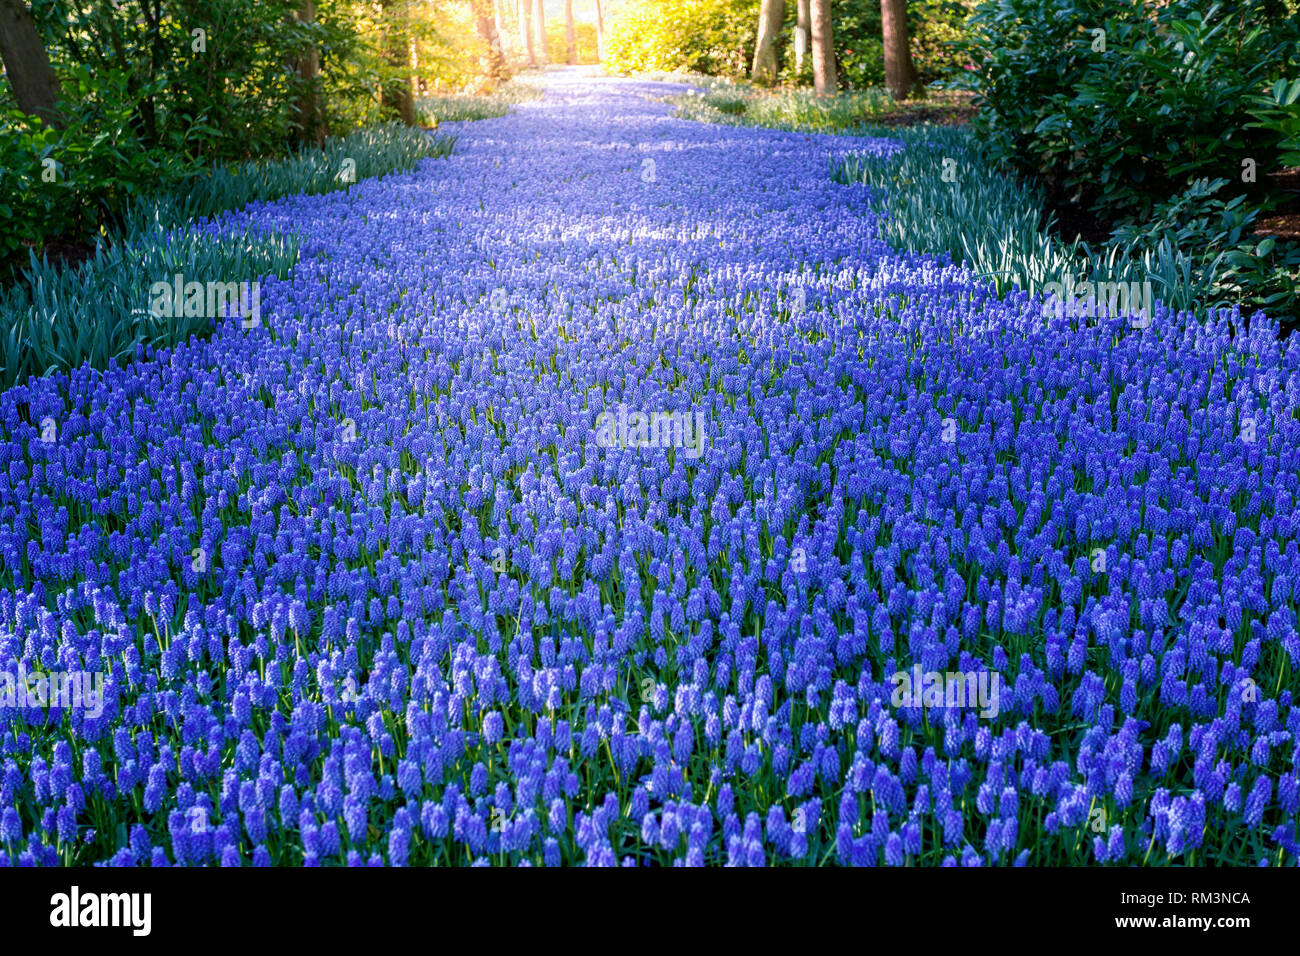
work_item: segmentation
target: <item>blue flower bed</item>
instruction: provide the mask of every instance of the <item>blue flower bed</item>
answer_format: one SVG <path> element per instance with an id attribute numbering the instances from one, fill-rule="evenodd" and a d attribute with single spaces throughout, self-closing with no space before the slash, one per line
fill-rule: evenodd
<path id="1" fill-rule="evenodd" d="M 559 78 L 544 100 L 462 130 L 457 155 L 349 191 L 254 205 L 224 222 L 302 236 L 300 262 L 288 278 L 262 280 L 260 324 L 224 317 L 213 334 L 102 372 L 81 368 L 0 392 L 0 665 L 16 698 L 0 705 L 0 862 L 10 865 L 845 864 L 1296 864 L 1300 710 L 1296 709 L 1300 348 L 1266 321 L 1156 310 L 1151 323 L 1062 316 L 1021 291 L 1002 298 L 964 267 L 895 251 L 881 238 L 872 191 L 830 181 L 827 159 L 897 144 L 674 121 L 635 84 Z M 82 693 L 50 706 L 60 675 L 78 676 Z"/>

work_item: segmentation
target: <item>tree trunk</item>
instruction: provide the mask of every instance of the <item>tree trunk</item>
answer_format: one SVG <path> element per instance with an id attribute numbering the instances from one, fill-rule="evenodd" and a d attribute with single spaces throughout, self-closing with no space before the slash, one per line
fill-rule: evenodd
<path id="1" fill-rule="evenodd" d="M 883 47 L 886 86 L 894 100 L 905 100 L 917 86 L 917 78 L 910 51 L 906 14 L 906 0 L 881 0 Z"/>
<path id="2" fill-rule="evenodd" d="M 408 4 L 390 0 L 385 5 L 387 60 L 395 75 L 389 77 L 384 85 L 381 101 L 387 110 L 407 126 L 415 126 L 414 96 L 411 81 L 411 60 L 407 26 Z"/>
<path id="3" fill-rule="evenodd" d="M 755 50 L 752 67 L 752 81 L 759 84 L 770 85 L 776 81 L 777 68 L 774 41 L 781 28 L 785 13 L 785 0 L 762 0 L 760 9 Z"/>
<path id="4" fill-rule="evenodd" d="M 324 142 L 325 133 L 321 105 L 319 73 L 319 50 L 314 43 L 304 48 L 291 59 L 290 66 L 297 77 L 296 95 L 291 108 L 294 128 L 293 137 L 297 143 L 320 146 Z M 301 0 L 298 10 L 290 13 L 288 17 L 290 21 L 311 25 L 315 20 L 315 0 Z"/>
<path id="5" fill-rule="evenodd" d="M 605 56 L 605 27 L 603 13 L 602 0 L 595 0 L 596 18 L 597 60 L 603 62 Z"/>
<path id="6" fill-rule="evenodd" d="M 814 86 L 816 93 L 823 95 L 836 93 L 838 85 L 833 42 L 833 35 L 830 11 L 830 0 L 810 0 L 810 24 Z"/>
<path id="7" fill-rule="evenodd" d="M 570 65 L 576 65 L 578 61 L 573 10 L 573 0 L 565 0 L 565 25 L 566 47 L 566 62 Z"/>
<path id="8" fill-rule="evenodd" d="M 10 83 L 16 103 L 24 113 L 41 119 L 46 125 L 62 129 L 66 122 L 56 106 L 61 94 L 60 84 L 50 64 L 47 52 L 36 29 L 31 12 L 22 0 L 0 0 L 0 59 Z"/>
<path id="9" fill-rule="evenodd" d="M 534 50 L 531 15 L 531 0 L 516 0 L 516 7 L 520 37 L 520 43 L 521 51 L 525 57 L 529 67 L 537 66 Z"/>
<path id="10" fill-rule="evenodd" d="M 804 62 L 809 49 L 810 39 L 810 31 L 809 0 L 796 0 L 796 30 L 795 43 L 796 73 L 801 77 L 803 76 Z"/>
<path id="11" fill-rule="evenodd" d="M 534 5 L 533 12 L 534 39 L 535 55 L 539 64 L 544 65 L 549 62 L 545 20 L 545 13 L 543 0 L 533 0 Z"/>
<path id="12" fill-rule="evenodd" d="M 505 64 L 499 35 L 496 29 L 491 0 L 472 0 L 472 8 L 476 22 L 476 30 L 485 47 L 481 61 L 482 71 L 489 79 L 500 80 L 505 75 Z"/>

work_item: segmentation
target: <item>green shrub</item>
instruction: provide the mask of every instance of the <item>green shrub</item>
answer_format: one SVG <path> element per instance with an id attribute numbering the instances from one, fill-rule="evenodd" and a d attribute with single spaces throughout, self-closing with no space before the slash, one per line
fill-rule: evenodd
<path id="1" fill-rule="evenodd" d="M 37 123 L 29 123 L 26 116 L 15 109 L 3 114 L 3 127 L 0 133 L 0 217 L 6 225 L 0 232 L 0 281 L 10 266 L 23 255 L 24 239 L 41 236 L 46 229 L 58 234 L 71 231 L 78 218 L 76 205 L 66 201 L 70 188 L 67 179 L 60 180 L 53 155 L 61 138 L 58 131 Z"/>
<path id="2" fill-rule="evenodd" d="M 978 0 L 912 0 L 907 5 L 907 10 L 911 52 L 920 80 L 924 83 L 949 80 L 964 75 L 971 62 L 968 44 L 971 18 Z M 877 2 L 873 7 L 878 11 L 880 6 Z"/>
<path id="3" fill-rule="evenodd" d="M 1107 223 L 1147 218 L 1156 204 L 1182 191 L 1192 180 L 1234 175 L 1245 158 L 1255 158 L 1263 168 L 1277 156 L 1269 153 L 1269 136 L 1249 126 L 1251 100 L 1271 73 L 1295 63 L 1300 30 L 1278 0 L 1241 0 L 1229 7 L 1200 0 L 1173 0 L 1158 7 L 1136 0 L 989 0 L 975 11 L 973 49 L 981 63 L 975 75 L 980 111 L 975 121 L 996 159 L 1042 179 L 1056 200 L 1085 205 Z"/>
<path id="4" fill-rule="evenodd" d="M 752 61 L 758 17 L 758 0 L 640 0 L 620 6 L 611 14 L 607 27 L 605 66 L 612 72 L 625 73 L 651 71 L 693 71 L 710 75 L 738 77 L 747 75 Z"/>
<path id="5" fill-rule="evenodd" d="M 179 148 L 147 147 L 130 124 L 131 109 L 121 95 L 101 95 L 115 83 L 125 84 L 123 76 L 98 77 L 93 86 L 84 70 L 76 70 L 84 95 L 65 105 L 66 128 L 58 131 L 12 108 L 0 115 L 0 213 L 6 220 L 6 228 L 0 234 L 0 286 L 6 283 L 28 258 L 28 248 L 41 255 L 50 240 L 84 241 L 110 228 L 137 198 L 159 188 L 165 189 L 191 175 L 196 167 Z"/>
<path id="6" fill-rule="evenodd" d="M 1257 122 L 1249 125 L 1275 135 L 1280 164 L 1291 168 L 1300 167 L 1300 78 L 1289 81 L 1282 79 L 1275 82 L 1267 95 L 1257 96 L 1253 102 L 1252 114 Z"/>
<path id="7" fill-rule="evenodd" d="M 832 23 L 838 75 L 841 86 L 851 89 L 860 89 L 882 86 L 884 81 L 884 60 L 880 3 L 876 2 L 850 3 L 832 7 Z M 793 70 L 794 63 L 793 26 L 792 18 L 788 27 L 791 37 L 785 48 L 785 58 Z M 803 80 L 811 82 L 811 51 L 804 61 Z"/>
<path id="8" fill-rule="evenodd" d="M 333 3 L 322 3 L 318 23 L 307 25 L 288 19 L 300 4 L 295 0 L 160 0 L 146 4 L 84 0 L 47 0 L 33 4 L 33 12 L 57 73 L 64 77 L 80 70 L 93 79 L 77 91 L 65 90 L 73 101 L 91 93 L 114 110 L 120 104 L 129 110 L 130 122 L 146 148 L 169 147 L 180 142 L 191 157 L 232 160 L 282 153 L 292 134 L 291 99 L 297 91 L 296 76 L 285 64 L 313 42 L 327 47 L 329 59 L 360 55 L 356 40 L 338 27 L 342 14 Z"/>
<path id="9" fill-rule="evenodd" d="M 287 155 L 293 145 L 316 141 L 315 129 L 303 130 L 295 107 L 307 88 L 291 64 L 312 48 L 319 52 L 320 71 L 314 82 L 318 94 L 315 124 L 336 136 L 392 118 L 378 95 L 381 88 L 416 76 L 421 84 L 448 82 L 458 86 L 477 73 L 481 45 L 467 4 L 362 3 L 351 0 L 317 0 L 312 22 L 299 21 L 300 0 L 151 0 L 147 3 L 100 0 L 42 0 L 32 4 L 35 21 L 70 101 L 93 95 L 109 105 L 126 107 L 130 125 L 146 149 L 178 147 L 190 157 L 210 164 Z M 417 50 L 414 64 L 392 63 L 389 47 L 395 43 L 410 44 Z M 92 78 L 88 85 L 69 80 L 80 71 Z"/>
<path id="10" fill-rule="evenodd" d="M 1228 183 L 1225 179 L 1194 181 L 1184 192 L 1156 206 L 1149 222 L 1118 226 L 1111 239 L 1130 256 L 1167 246 L 1184 251 L 1198 270 L 1212 272 L 1216 298 L 1275 313 L 1293 311 L 1297 301 L 1295 275 L 1300 262 L 1300 244 L 1251 236 L 1251 227 L 1259 211 L 1246 206 L 1244 195 L 1226 201 L 1217 195 Z"/>

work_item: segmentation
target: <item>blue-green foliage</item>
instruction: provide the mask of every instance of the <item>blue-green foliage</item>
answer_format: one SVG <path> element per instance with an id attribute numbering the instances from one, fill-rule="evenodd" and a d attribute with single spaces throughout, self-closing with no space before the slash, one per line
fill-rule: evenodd
<path id="1" fill-rule="evenodd" d="M 131 357 L 138 346 L 165 347 L 210 329 L 211 317 L 157 318 L 149 314 L 148 288 L 154 281 L 177 274 L 223 281 L 254 281 L 271 274 L 284 277 L 297 259 L 297 241 L 292 237 L 273 234 L 189 232 L 186 225 L 258 202 L 296 194 L 317 194 L 347 188 L 354 181 L 413 168 L 421 158 L 447 156 L 454 144 L 454 136 L 437 136 L 391 123 L 327 142 L 323 150 L 304 151 L 286 160 L 248 162 L 235 167 L 217 167 L 155 195 L 135 201 L 124 215 L 124 226 L 97 244 L 93 258 L 66 269 L 31 251 L 20 280 L 0 296 L 0 387 L 7 387 L 35 375 L 74 368 L 87 361 L 96 368 Z"/>
<path id="2" fill-rule="evenodd" d="M 1184 193 L 1160 204 L 1146 224 L 1117 228 L 1111 242 L 1098 248 L 1081 241 L 1063 241 L 1055 232 L 1052 216 L 1043 217 L 1043 190 L 1004 166 L 969 128 L 924 127 L 888 132 L 908 147 L 887 157 L 868 152 L 836 164 L 831 173 L 842 183 L 861 183 L 879 191 L 885 205 L 884 236 L 899 249 L 951 256 L 991 279 L 1001 293 L 1014 286 L 1036 293 L 1067 275 L 1086 275 L 1098 281 L 1151 282 L 1157 297 L 1173 308 L 1204 314 L 1219 307 L 1243 304 L 1284 312 L 1295 303 L 1294 269 L 1300 262 L 1300 250 L 1249 236 L 1255 212 L 1244 207 L 1243 196 L 1227 201 L 1216 196 L 1225 181 L 1197 181 Z"/>

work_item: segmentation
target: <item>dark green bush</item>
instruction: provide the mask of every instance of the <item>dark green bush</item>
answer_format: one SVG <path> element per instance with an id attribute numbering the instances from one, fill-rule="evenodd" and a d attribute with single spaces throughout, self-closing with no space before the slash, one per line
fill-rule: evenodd
<path id="1" fill-rule="evenodd" d="M 146 3 L 108 2 L 104 0 L 43 0 L 32 7 L 57 72 L 63 77 L 80 69 L 93 78 L 89 92 L 107 101 L 112 97 L 130 108 L 126 116 L 130 129 L 146 149 L 179 146 L 196 158 L 234 160 L 285 153 L 294 135 L 292 102 L 300 88 L 289 63 L 312 43 L 323 47 L 327 62 L 351 54 L 356 42 L 339 21 L 347 11 L 329 0 L 318 4 L 317 23 L 300 24 L 289 16 L 299 7 L 297 0 L 158 0 Z M 65 90 L 70 99 L 81 99 L 88 90 Z"/>
<path id="2" fill-rule="evenodd" d="M 851 89 L 861 89 L 882 85 L 884 81 L 884 61 L 880 4 L 876 2 L 852 2 L 832 7 L 832 24 L 834 35 L 837 67 L 841 86 Z M 792 36 L 794 20 L 791 16 L 788 28 L 790 33 L 785 54 L 792 69 L 794 61 L 794 49 Z M 807 81 L 811 81 L 811 54 L 805 57 L 804 70 Z"/>
<path id="3" fill-rule="evenodd" d="M 374 101 L 353 3 L 325 0 L 318 4 L 318 22 L 307 24 L 291 19 L 298 0 L 162 0 L 146 3 L 110 3 L 99 0 L 36 0 L 31 10 L 61 86 L 64 129 L 54 133 L 12 107 L 7 83 L 0 82 L 0 203 L 6 225 L 0 232 L 0 288 L 9 283 L 34 251 L 38 258 L 56 250 L 83 251 L 88 243 L 119 228 L 130 206 L 142 196 L 169 193 L 212 163 L 236 163 L 250 158 L 287 157 L 304 137 L 293 119 L 301 82 L 291 63 L 310 46 L 318 46 L 331 69 L 323 83 L 324 122 L 344 134 L 350 129 L 336 113 L 356 100 Z"/>
<path id="4" fill-rule="evenodd" d="M 60 201 L 67 193 L 66 180 L 59 181 L 57 165 L 51 165 L 46 174 L 46 160 L 54 164 L 53 155 L 61 138 L 58 131 L 36 124 L 28 124 L 26 116 L 13 108 L 0 115 L 0 219 L 6 226 L 0 233 L 0 283 L 5 273 L 5 264 L 15 262 L 23 254 L 24 237 L 38 236 L 47 228 L 60 232 L 72 228 L 73 210 Z"/>
<path id="5" fill-rule="evenodd" d="M 1279 78 L 1266 95 L 1256 97 L 1252 106 L 1252 114 L 1257 121 L 1251 125 L 1275 136 L 1281 164 L 1289 168 L 1300 167 L 1300 79 L 1287 80 Z"/>
<path id="6" fill-rule="evenodd" d="M 1276 161 L 1275 137 L 1250 126 L 1252 100 L 1271 78 L 1296 66 L 1300 25 L 1281 0 L 1239 0 L 1231 6 L 1199 0 L 1174 0 L 1159 7 L 1136 0 L 991 0 L 980 5 L 973 17 L 979 115 L 975 122 L 995 157 L 1021 172 L 1039 175 L 1055 201 L 1085 205 L 1106 223 L 1148 218 L 1156 204 L 1175 196 L 1196 179 L 1231 178 L 1242 192 L 1260 192 L 1263 183 L 1243 183 L 1238 174 L 1245 159 L 1254 159 L 1262 172 Z"/>
<path id="7" fill-rule="evenodd" d="M 1226 179 L 1197 180 L 1179 194 L 1156 205 L 1148 222 L 1123 224 L 1113 232 L 1112 241 L 1129 255 L 1138 256 L 1163 246 L 1183 250 L 1196 272 L 1213 275 L 1215 292 L 1226 302 L 1259 309 L 1288 321 L 1297 304 L 1296 271 L 1300 264 L 1300 244 L 1253 236 L 1251 230 L 1259 210 L 1248 206 L 1243 194 L 1227 201 L 1217 194 L 1230 183 Z"/>
<path id="8" fill-rule="evenodd" d="M 125 79 L 119 74 L 96 76 L 92 82 L 87 69 L 79 68 L 72 74 L 82 96 L 65 104 L 66 129 L 54 130 L 12 108 L 0 115 L 0 214 L 9 225 L 0 232 L 0 287 L 10 281 L 14 269 L 28 262 L 29 250 L 40 256 L 50 241 L 82 243 L 110 230 L 138 198 L 181 182 L 195 172 L 198 164 L 177 147 L 149 146 L 141 141 L 128 119 L 132 109 L 119 88 Z"/>

